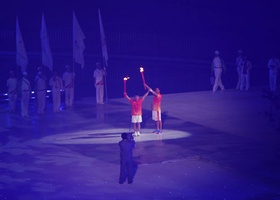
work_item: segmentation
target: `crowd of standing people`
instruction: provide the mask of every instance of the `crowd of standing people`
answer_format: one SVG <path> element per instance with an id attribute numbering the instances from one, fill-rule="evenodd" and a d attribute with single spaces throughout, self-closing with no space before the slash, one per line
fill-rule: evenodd
<path id="1" fill-rule="evenodd" d="M 248 91 L 250 87 L 250 70 L 252 69 L 252 65 L 250 61 L 246 58 L 248 57 L 244 55 L 243 54 L 242 50 L 238 50 L 238 55 L 236 59 L 237 82 L 236 89 L 237 90 L 244 91 L 242 90 Z M 220 87 L 221 91 L 225 91 L 225 88 L 222 82 L 222 75 L 223 71 L 226 71 L 226 67 L 224 61 L 220 58 L 220 54 L 219 51 L 214 51 L 215 56 L 212 62 L 212 74 L 214 71 L 214 75 L 215 79 L 213 86 L 213 93 L 217 91 L 218 87 L 219 89 Z"/>
<path id="2" fill-rule="evenodd" d="M 252 68 L 252 63 L 248 59 L 246 55 L 244 55 L 242 50 L 238 50 L 237 54 L 238 53 L 235 64 L 236 64 L 237 78 L 236 90 L 244 91 L 248 91 L 250 88 L 250 72 Z M 215 56 L 212 62 L 212 72 L 214 75 L 213 88 L 212 90 L 214 94 L 220 87 L 220 91 L 225 91 L 225 88 L 222 82 L 222 74 L 226 71 L 226 67 L 224 62 L 220 55 L 219 51 L 214 52 Z M 271 93 L 275 93 L 277 88 L 277 83 L 278 71 L 280 67 L 280 63 L 278 58 L 277 58 L 273 55 L 268 61 L 267 68 L 268 66 L 269 72 L 269 89 Z"/>
<path id="3" fill-rule="evenodd" d="M 7 81 L 8 94 L 9 106 L 9 112 L 13 113 L 16 112 L 16 104 L 18 99 L 20 99 L 21 105 L 21 117 L 29 117 L 29 102 L 31 98 L 32 92 L 32 88 L 35 94 L 37 114 L 44 114 L 46 107 L 47 88 L 50 87 L 51 94 L 52 98 L 53 112 L 57 113 L 61 111 L 61 102 L 62 92 L 64 92 L 65 108 L 72 108 L 74 101 L 75 75 L 70 65 L 65 65 L 65 72 L 60 76 L 56 70 L 52 71 L 52 77 L 48 80 L 44 72 L 43 67 L 38 67 L 36 76 L 34 82 L 34 87 L 31 86 L 31 82 L 26 71 L 22 73 L 22 78 L 18 80 L 16 77 L 14 70 L 9 72 L 9 77 Z M 93 73 L 94 84 L 96 91 L 96 104 L 104 104 L 104 77 L 106 74 L 106 69 L 101 67 L 101 65 L 98 61 L 96 64 L 96 68 Z"/>

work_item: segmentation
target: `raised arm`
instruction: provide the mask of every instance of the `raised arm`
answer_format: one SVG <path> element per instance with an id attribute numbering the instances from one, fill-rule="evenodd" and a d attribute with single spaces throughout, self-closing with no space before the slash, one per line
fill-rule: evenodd
<path id="1" fill-rule="evenodd" d="M 158 96 L 158 94 L 154 91 L 150 88 L 152 87 L 149 87 L 146 83 L 146 86 L 149 92 L 150 92 L 156 96 Z"/>
<path id="2" fill-rule="evenodd" d="M 124 92 L 124 97 L 128 99 L 128 100 L 132 99 L 126 94 L 128 93 Z"/>
<path id="3" fill-rule="evenodd" d="M 143 95 L 142 99 L 144 100 L 146 98 L 150 91 L 149 90 Z"/>

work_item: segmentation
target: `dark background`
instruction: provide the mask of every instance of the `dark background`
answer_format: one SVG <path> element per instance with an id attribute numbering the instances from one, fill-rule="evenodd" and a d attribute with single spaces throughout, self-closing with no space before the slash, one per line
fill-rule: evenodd
<path id="1" fill-rule="evenodd" d="M 1 1 L 0 14 L 0 34 L 1 94 L 6 91 L 6 81 L 9 69 L 16 70 L 15 55 L 15 20 L 17 15 L 29 60 L 28 71 L 31 81 L 34 79 L 37 67 L 41 65 L 40 29 L 42 12 L 44 13 L 54 60 L 54 68 L 63 73 L 65 64 L 72 64 L 72 12 L 75 11 L 77 18 L 86 37 L 85 42 L 85 68 L 81 69 L 79 65 L 75 64 L 73 69 L 77 75 L 76 88 L 77 97 L 94 96 L 94 87 L 92 75 L 95 63 L 101 60 L 101 50 L 98 17 L 98 8 L 100 8 L 106 37 L 109 59 L 107 82 L 109 97 L 122 97 L 122 78 L 128 74 L 131 78 L 128 83 L 128 92 L 132 95 L 137 93 L 141 94 L 145 92 L 142 86 L 139 66 L 144 64 L 146 80 L 153 87 L 159 86 L 163 93 L 184 92 L 202 90 L 210 90 L 211 62 L 214 50 L 219 50 L 227 66 L 227 70 L 223 77 L 226 88 L 235 88 L 236 74 L 234 63 L 238 49 L 242 49 L 253 65 L 251 80 L 251 85 L 265 87 L 268 83 L 267 61 L 273 55 L 279 56 L 279 34 L 279 9 L 277 1 L 260 1 L 246 0 L 228 1 L 214 0 L 210 1 L 196 0 L 160 0 L 140 1 L 78 0 L 37 1 L 33 0 L 19 1 Z M 50 72 L 46 69 L 48 76 Z"/>

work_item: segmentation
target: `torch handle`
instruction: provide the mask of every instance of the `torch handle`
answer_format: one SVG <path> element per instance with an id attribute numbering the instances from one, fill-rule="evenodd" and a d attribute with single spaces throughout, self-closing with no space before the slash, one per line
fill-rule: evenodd
<path id="1" fill-rule="evenodd" d="M 146 86 L 144 74 L 145 73 L 141 72 L 143 84 L 145 90 L 146 90 Z"/>
<path id="2" fill-rule="evenodd" d="M 124 80 L 124 96 L 125 98 L 126 88 L 126 80 Z"/>

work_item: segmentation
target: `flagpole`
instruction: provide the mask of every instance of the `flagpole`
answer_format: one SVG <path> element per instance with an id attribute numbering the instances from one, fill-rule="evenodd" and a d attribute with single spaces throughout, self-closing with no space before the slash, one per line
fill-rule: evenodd
<path id="1" fill-rule="evenodd" d="M 104 56 L 103 58 L 103 66 L 105 66 L 105 74 L 104 78 L 105 84 L 105 97 L 106 95 L 105 101 L 108 102 L 108 98 L 107 87 L 107 76 L 106 78 L 107 74 L 107 68 Z"/>
<path id="2" fill-rule="evenodd" d="M 103 66 L 105 66 L 105 71 L 106 69 L 105 73 L 107 71 L 108 63 L 107 64 L 108 59 L 108 55 L 107 51 L 105 35 L 102 21 L 101 17 L 101 13 L 99 7 L 98 9 L 98 13 L 100 29 L 101 48 L 102 50 Z M 105 91 L 106 99 L 104 100 L 108 101 L 107 84 L 107 82 L 106 73 L 104 78 L 105 86 Z"/>

